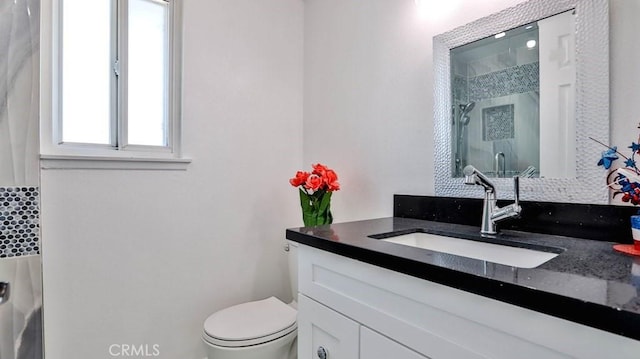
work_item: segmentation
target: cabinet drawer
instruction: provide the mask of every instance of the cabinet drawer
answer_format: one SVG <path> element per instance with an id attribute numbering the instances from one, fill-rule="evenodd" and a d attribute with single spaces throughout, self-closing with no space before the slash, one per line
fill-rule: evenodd
<path id="1" fill-rule="evenodd" d="M 298 358 L 308 358 L 323 359 L 318 350 L 323 351 L 326 355 L 325 359 L 355 359 L 359 358 L 359 335 L 360 325 L 356 322 L 299 293 L 298 316 Z"/>
<path id="2" fill-rule="evenodd" d="M 396 342 L 365 327 L 361 327 L 360 334 L 361 354 L 361 358 L 366 359 L 429 359 L 406 347 Z"/>

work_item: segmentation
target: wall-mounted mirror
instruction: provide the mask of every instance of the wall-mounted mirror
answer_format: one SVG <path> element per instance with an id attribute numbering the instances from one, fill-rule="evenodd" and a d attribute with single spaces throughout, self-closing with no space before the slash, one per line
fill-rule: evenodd
<path id="1" fill-rule="evenodd" d="M 524 199 L 561 202 L 606 203 L 608 198 L 604 180 L 605 173 L 595 165 L 603 148 L 588 137 L 594 137 L 607 144 L 609 136 L 608 0 L 531 0 L 434 37 L 435 91 L 435 133 L 436 195 L 466 197 L 482 197 L 482 191 L 463 184 L 462 169 L 469 163 L 494 179 L 500 198 L 510 197 L 512 191 L 511 176 L 521 175 L 521 194 Z"/>

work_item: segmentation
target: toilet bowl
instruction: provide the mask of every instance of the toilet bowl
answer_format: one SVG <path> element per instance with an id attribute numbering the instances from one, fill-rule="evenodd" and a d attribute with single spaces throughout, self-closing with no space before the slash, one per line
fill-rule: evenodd
<path id="1" fill-rule="evenodd" d="M 261 300 L 244 303 L 223 309 L 214 313 L 207 318 L 204 324 L 202 339 L 205 343 L 208 359 L 297 359 L 296 339 L 297 333 L 296 311 L 297 285 L 297 243 L 291 242 L 285 247 L 288 252 L 289 268 L 292 292 L 294 300 L 288 305 L 275 297 L 271 297 Z"/>

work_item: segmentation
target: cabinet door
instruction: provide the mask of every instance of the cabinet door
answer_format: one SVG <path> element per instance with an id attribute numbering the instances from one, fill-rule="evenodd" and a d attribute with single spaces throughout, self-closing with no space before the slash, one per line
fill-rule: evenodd
<path id="1" fill-rule="evenodd" d="M 361 358 L 366 359 L 430 359 L 396 342 L 365 327 L 361 327 L 360 332 L 360 350 Z"/>
<path id="2" fill-rule="evenodd" d="M 298 318 L 298 358 L 311 359 L 359 359 L 359 332 L 360 326 L 357 322 L 353 321 L 315 301 L 299 293 Z"/>

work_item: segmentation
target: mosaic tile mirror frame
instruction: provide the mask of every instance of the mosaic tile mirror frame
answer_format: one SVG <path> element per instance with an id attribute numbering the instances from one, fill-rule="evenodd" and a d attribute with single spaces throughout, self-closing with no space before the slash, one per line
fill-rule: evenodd
<path id="1" fill-rule="evenodd" d="M 483 96 L 502 91 L 530 91 L 538 85 L 527 76 L 538 66 L 532 61 L 522 64 L 516 63 L 506 69 L 474 74 L 467 74 L 466 78 L 458 78 L 452 68 L 451 51 L 461 46 L 559 14 L 569 12 L 575 16 L 575 110 L 574 119 L 575 151 L 581 155 L 575 157 L 574 175 L 565 177 L 523 178 L 520 182 L 520 192 L 522 200 L 577 203 L 608 203 L 608 194 L 604 184 L 606 173 L 593 164 L 600 156 L 601 146 L 587 138 L 597 138 L 606 144 L 609 140 L 609 27 L 608 4 L 607 0 L 530 0 L 434 37 L 433 41 L 435 74 L 434 81 L 435 193 L 440 196 L 482 198 L 483 191 L 463 184 L 463 179 L 455 177 L 455 160 L 453 149 L 459 137 L 452 125 L 452 112 L 460 117 L 462 107 L 470 104 L 469 95 Z M 477 117 L 475 121 L 481 131 L 482 108 L 514 104 L 514 131 L 518 133 L 518 102 L 495 102 L 487 105 L 476 104 Z M 511 178 L 493 178 L 499 198 L 513 198 L 513 182 Z M 492 144 L 494 152 L 505 152 L 513 149 L 507 140 L 497 140 Z M 473 119 L 460 121 L 471 126 Z M 467 150 L 470 157 L 474 150 L 470 145 Z M 525 100 L 535 101 L 534 94 Z M 490 81 L 492 77 L 496 79 L 493 86 Z"/>

